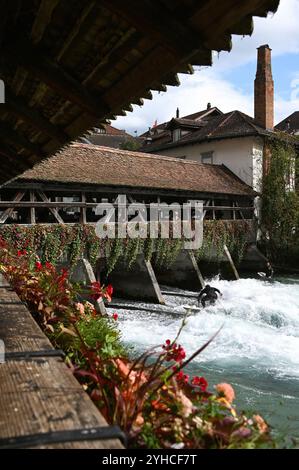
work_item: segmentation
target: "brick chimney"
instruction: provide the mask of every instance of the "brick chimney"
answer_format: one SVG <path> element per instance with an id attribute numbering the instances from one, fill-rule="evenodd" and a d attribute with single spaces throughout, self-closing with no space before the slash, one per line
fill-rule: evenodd
<path id="1" fill-rule="evenodd" d="M 263 45 L 258 48 L 257 61 L 257 69 L 255 81 L 255 88 L 254 92 L 255 98 L 255 103 L 254 116 L 257 123 L 262 127 L 266 129 L 273 130 L 274 124 L 274 85 L 271 66 L 271 48 L 267 45 Z"/>

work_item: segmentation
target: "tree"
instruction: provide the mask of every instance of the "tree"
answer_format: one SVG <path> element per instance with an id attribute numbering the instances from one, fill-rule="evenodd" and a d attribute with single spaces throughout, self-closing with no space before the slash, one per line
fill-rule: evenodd
<path id="1" fill-rule="evenodd" d="M 287 263 L 298 262 L 299 258 L 299 194 L 295 187 L 296 174 L 298 175 L 296 168 L 297 162 L 295 145 L 280 141 L 276 141 L 270 143 L 271 151 L 271 161 L 268 173 L 264 177 L 263 184 L 261 222 L 262 241 L 265 246 L 269 256 L 274 262 Z"/>

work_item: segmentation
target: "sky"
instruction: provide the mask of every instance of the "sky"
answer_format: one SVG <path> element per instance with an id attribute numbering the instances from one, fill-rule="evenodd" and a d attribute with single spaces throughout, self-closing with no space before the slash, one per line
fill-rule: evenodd
<path id="1" fill-rule="evenodd" d="M 153 100 L 144 100 L 144 106 L 133 105 L 134 111 L 111 122 L 113 126 L 124 129 L 133 135 L 142 133 L 152 126 L 156 120 L 160 123 L 167 121 L 175 116 L 176 108 L 179 108 L 181 117 L 206 108 L 208 102 L 225 112 L 239 110 L 253 116 L 253 99 L 257 49 L 260 45 L 269 44 L 272 50 L 272 70 L 275 86 L 275 120 L 276 124 L 293 112 L 299 110 L 299 0 L 280 0 L 280 5 L 276 14 L 269 14 L 267 18 L 254 18 L 254 31 L 252 37 L 233 36 L 233 47 L 231 53 L 223 52 L 214 54 L 212 67 L 198 67 L 193 75 L 179 74 L 181 85 L 177 87 L 167 87 L 167 91 L 162 93 L 153 92 Z"/>

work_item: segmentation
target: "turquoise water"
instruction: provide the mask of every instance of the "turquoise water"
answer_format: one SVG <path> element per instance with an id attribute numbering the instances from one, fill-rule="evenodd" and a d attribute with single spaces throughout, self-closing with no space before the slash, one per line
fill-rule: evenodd
<path id="1" fill-rule="evenodd" d="M 256 411 L 265 417 L 278 435 L 299 438 L 299 278 L 283 277 L 270 282 L 257 279 L 242 279 L 238 281 L 225 281 L 214 279 L 209 283 L 221 290 L 223 297 L 215 306 L 211 306 L 202 311 L 193 311 L 189 318 L 180 339 L 189 356 L 206 341 L 223 325 L 222 330 L 209 346 L 189 367 L 189 372 L 198 375 L 205 375 L 211 386 L 224 381 L 231 383 L 234 387 L 237 395 L 236 403 L 239 409 L 250 411 Z M 157 311 L 151 313 L 142 311 L 118 310 L 121 330 L 126 343 L 134 346 L 138 352 L 175 337 L 185 312 L 185 306 L 195 304 L 195 298 L 165 295 L 166 307 L 156 306 L 140 303 L 140 307 L 150 307 Z"/>

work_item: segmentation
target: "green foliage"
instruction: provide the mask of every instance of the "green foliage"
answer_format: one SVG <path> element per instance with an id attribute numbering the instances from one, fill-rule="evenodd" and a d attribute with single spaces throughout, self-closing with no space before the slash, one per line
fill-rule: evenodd
<path id="1" fill-rule="evenodd" d="M 133 151 L 138 151 L 141 147 L 141 145 L 140 141 L 134 138 L 129 139 L 129 137 L 127 140 L 123 142 L 120 146 L 120 149 L 124 150 Z"/>
<path id="2" fill-rule="evenodd" d="M 112 358 L 122 356 L 126 356 L 126 351 L 120 341 L 120 333 L 116 326 L 115 321 L 108 317 L 94 316 L 89 315 L 79 320 L 76 325 L 81 336 L 85 343 L 90 349 L 101 348 L 101 354 L 103 358 Z M 80 350 L 80 342 L 78 338 L 76 338 L 76 348 Z"/>
<path id="3" fill-rule="evenodd" d="M 188 357 L 183 347 L 178 343 L 179 337 L 186 323 L 186 315 L 174 340 L 168 340 L 145 352 L 139 357 L 130 360 L 127 350 L 121 344 L 119 330 L 117 326 L 117 313 L 108 318 L 100 316 L 89 302 L 77 303 L 80 292 L 69 282 L 67 270 L 58 271 L 49 261 L 44 265 L 37 259 L 32 270 L 29 261 L 34 254 L 24 250 L 14 253 L 9 250 L 4 240 L 0 238 L 0 270 L 7 278 L 20 297 L 27 305 L 45 332 L 49 335 L 55 346 L 67 352 L 66 361 L 74 374 L 101 412 L 109 424 L 118 425 L 126 435 L 130 447 L 155 448 L 169 448 L 176 444 L 183 444 L 184 449 L 227 448 L 250 448 L 271 447 L 275 445 L 267 424 L 260 415 L 247 416 L 238 412 L 233 404 L 235 393 L 233 387 L 226 383 L 216 384 L 214 393 L 208 390 L 208 383 L 204 377 L 197 376 L 190 378 L 184 371 L 191 361 L 204 351 L 218 334 L 220 330 Z M 108 298 L 110 293 L 104 290 L 95 281 L 92 292 Z"/>
<path id="4" fill-rule="evenodd" d="M 264 176 L 263 185 L 261 223 L 262 241 L 266 248 L 268 256 L 274 261 L 284 263 L 293 262 L 298 264 L 299 258 L 299 194 L 292 186 L 295 178 L 296 154 L 293 146 L 286 143 L 278 142 L 271 142 L 271 162 L 268 174 Z"/>
<path id="5" fill-rule="evenodd" d="M 112 272 L 116 264 L 120 260 L 124 261 L 128 270 L 133 266 L 139 253 L 143 253 L 147 261 L 153 260 L 157 268 L 168 268 L 174 263 L 183 246 L 184 239 L 176 239 L 172 238 L 166 239 L 159 238 L 155 239 L 130 238 L 100 239 L 96 236 L 94 225 L 84 225 L 80 224 L 70 225 L 61 225 L 57 224 L 47 225 L 40 224 L 30 227 L 19 225 L 3 225 L 0 229 L 0 234 L 12 249 L 26 249 L 37 253 L 43 263 L 48 261 L 55 265 L 63 260 L 63 256 L 67 255 L 72 267 L 82 255 L 88 257 L 94 267 L 98 258 L 106 257 L 107 261 L 108 274 Z M 241 259 L 246 241 L 246 234 L 248 230 L 248 224 L 243 221 L 216 221 L 204 221 L 204 237 L 203 246 L 196 253 L 198 259 L 202 258 L 209 259 L 217 253 L 219 258 L 223 250 L 223 243 L 227 244 L 236 261 Z"/>
<path id="6" fill-rule="evenodd" d="M 197 260 L 203 259 L 210 260 L 215 257 L 219 260 L 223 253 L 224 245 L 226 244 L 232 255 L 236 263 L 239 263 L 243 257 L 247 239 L 247 235 L 251 228 L 249 222 L 241 220 L 235 221 L 213 220 L 214 221 L 208 220 L 204 222 L 204 234 L 202 246 L 197 250 L 196 255 Z"/>

